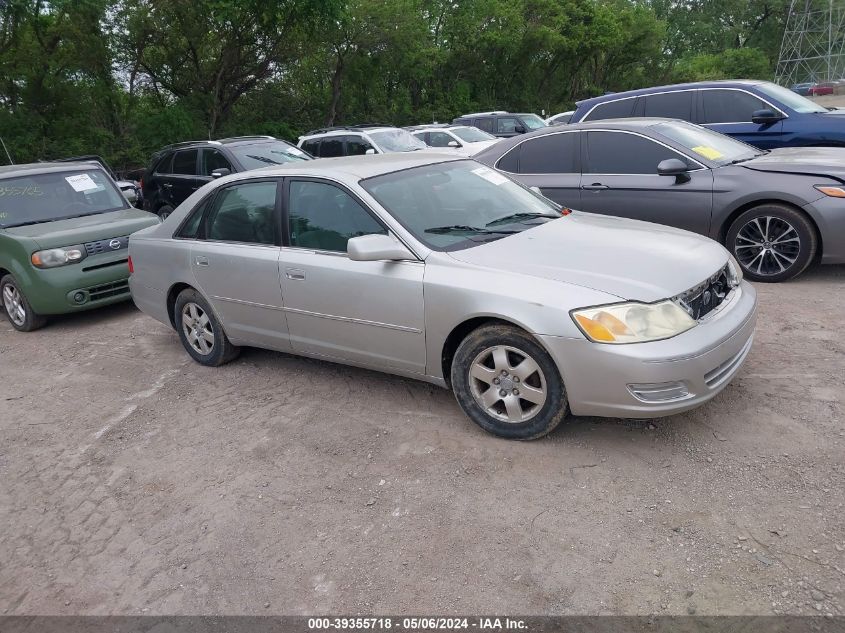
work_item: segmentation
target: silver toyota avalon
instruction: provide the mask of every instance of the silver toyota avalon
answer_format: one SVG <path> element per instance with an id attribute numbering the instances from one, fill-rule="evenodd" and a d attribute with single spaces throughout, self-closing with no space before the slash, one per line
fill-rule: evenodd
<path id="1" fill-rule="evenodd" d="M 261 347 L 421 379 L 453 390 L 465 414 L 487 431 L 506 438 L 532 439 L 552 431 L 567 414 L 643 418 L 674 414 L 703 404 L 731 382 L 750 350 L 755 321 L 756 295 L 727 251 L 712 239 L 677 229 L 626 219 L 569 211 L 485 165 L 452 156 L 416 153 L 330 159 L 236 174 L 206 184 L 180 205 L 164 223 L 133 234 L 129 245 L 132 297 L 141 310 L 175 329 L 189 355 L 202 365 L 219 366 L 233 359 L 241 346 Z"/>

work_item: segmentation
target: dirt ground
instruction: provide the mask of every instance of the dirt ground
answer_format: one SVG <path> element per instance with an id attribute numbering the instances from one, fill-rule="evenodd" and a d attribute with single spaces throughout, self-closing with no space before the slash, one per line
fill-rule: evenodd
<path id="1" fill-rule="evenodd" d="M 652 423 L 574 418 L 544 440 L 524 444 L 490 437 L 464 417 L 450 392 L 409 380 L 280 354 L 248 349 L 233 365 L 209 370 L 191 362 L 172 331 L 126 305 L 56 320 L 39 333 L 19 334 L 0 318 L 0 612 L 7 614 L 299 614 L 332 613 L 706 614 L 845 614 L 845 410 L 845 266 L 817 268 L 791 284 L 759 285 L 760 315 L 755 343 L 745 367 L 727 390 L 699 410 Z"/>

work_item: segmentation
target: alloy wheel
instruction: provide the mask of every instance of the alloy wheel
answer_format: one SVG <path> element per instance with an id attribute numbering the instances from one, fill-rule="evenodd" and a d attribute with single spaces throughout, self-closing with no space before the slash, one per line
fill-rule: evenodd
<path id="1" fill-rule="evenodd" d="M 14 285 L 7 284 L 3 289 L 3 300 L 5 309 L 9 317 L 15 325 L 20 326 L 24 325 L 26 318 L 26 312 L 23 303 L 22 297 L 18 289 Z"/>
<path id="2" fill-rule="evenodd" d="M 194 350 L 203 355 L 209 355 L 214 347 L 215 339 L 214 332 L 209 318 L 201 306 L 194 303 L 190 302 L 185 304 L 182 310 L 182 324 L 183 332 L 188 342 Z"/>
<path id="3" fill-rule="evenodd" d="M 526 353 L 514 347 L 498 345 L 486 349 L 476 356 L 469 368 L 469 377 L 470 391 L 477 404 L 489 415 L 499 420 L 510 423 L 522 423 L 531 419 L 541 411 L 546 401 L 547 391 L 546 380 L 538 363 Z"/>
<path id="4" fill-rule="evenodd" d="M 784 219 L 772 216 L 760 216 L 750 220 L 740 228 L 735 239 L 734 252 L 737 259 L 744 268 L 761 276 L 777 275 L 789 269 L 799 257 L 801 249 L 801 240 L 795 227 Z"/>

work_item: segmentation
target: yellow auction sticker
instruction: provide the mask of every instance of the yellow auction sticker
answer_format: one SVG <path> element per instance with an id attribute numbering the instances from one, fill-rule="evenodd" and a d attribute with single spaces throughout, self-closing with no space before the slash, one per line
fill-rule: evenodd
<path id="1" fill-rule="evenodd" d="M 707 146 L 698 146 L 692 148 L 693 151 L 706 158 L 712 160 L 716 160 L 725 156 L 720 152 L 714 148 Z"/>

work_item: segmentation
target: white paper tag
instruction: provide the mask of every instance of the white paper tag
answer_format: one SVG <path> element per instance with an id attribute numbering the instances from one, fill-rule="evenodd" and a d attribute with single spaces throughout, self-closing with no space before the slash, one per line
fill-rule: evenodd
<path id="1" fill-rule="evenodd" d="M 480 167 L 471 171 L 474 173 L 495 185 L 500 185 L 509 181 L 509 179 L 495 171 L 485 167 Z"/>
<path id="2" fill-rule="evenodd" d="M 99 187 L 91 178 L 88 174 L 80 174 L 66 177 L 65 179 L 76 192 L 83 192 L 91 190 L 98 189 Z"/>

